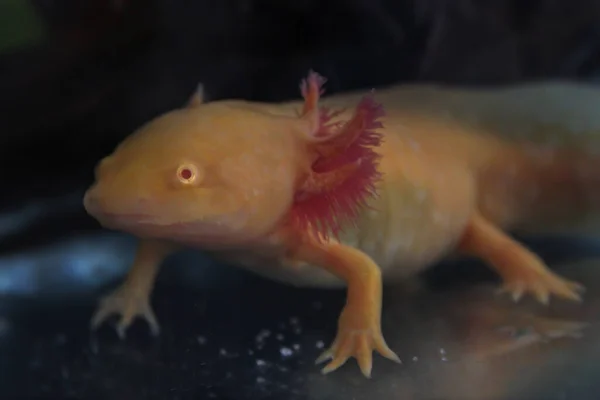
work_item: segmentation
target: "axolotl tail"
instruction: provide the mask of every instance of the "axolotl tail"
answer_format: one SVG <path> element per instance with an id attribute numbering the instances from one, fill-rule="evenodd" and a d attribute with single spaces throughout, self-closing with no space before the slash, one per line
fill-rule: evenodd
<path id="1" fill-rule="evenodd" d="M 518 150 L 521 155 L 518 167 L 525 171 L 523 185 L 511 194 L 519 203 L 519 216 L 513 229 L 518 233 L 527 234 L 556 234 L 600 236 L 600 131 L 595 134 L 573 137 L 570 143 L 554 144 L 553 143 L 520 145 Z M 506 165 L 508 171 L 516 166 Z"/>

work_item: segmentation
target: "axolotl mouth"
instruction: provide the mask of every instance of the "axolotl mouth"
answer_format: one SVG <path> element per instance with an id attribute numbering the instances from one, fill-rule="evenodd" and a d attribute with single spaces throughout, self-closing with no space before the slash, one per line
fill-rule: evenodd
<path id="1" fill-rule="evenodd" d="M 119 207 L 120 211 L 116 212 L 113 208 L 103 202 L 92 186 L 85 194 L 83 201 L 84 207 L 89 215 L 93 217 L 105 228 L 129 233 L 142 237 L 164 238 L 174 241 L 192 245 L 209 246 L 213 244 L 225 245 L 229 242 L 238 240 L 245 241 L 249 239 L 248 235 L 244 233 L 244 228 L 247 223 L 247 213 L 242 211 L 215 216 L 198 218 L 192 218 L 188 220 L 166 219 L 147 210 L 166 209 L 167 205 L 159 206 L 150 201 L 143 199 L 139 199 L 130 203 L 127 207 Z"/>
<path id="2" fill-rule="evenodd" d="M 137 206 L 126 207 L 128 211 L 116 212 L 110 210 L 110 207 L 107 207 L 94 189 L 94 186 L 84 193 L 83 204 L 85 209 L 88 214 L 96 219 L 102 225 L 108 228 L 113 228 L 118 229 L 128 225 L 151 224 L 153 220 L 152 214 L 143 212 L 144 205 L 144 201 L 139 201 Z"/>

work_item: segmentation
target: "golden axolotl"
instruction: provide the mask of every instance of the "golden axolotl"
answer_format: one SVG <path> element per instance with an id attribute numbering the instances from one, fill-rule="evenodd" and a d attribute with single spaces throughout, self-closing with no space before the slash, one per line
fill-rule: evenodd
<path id="1" fill-rule="evenodd" d="M 118 332 L 122 335 L 135 317 L 145 318 L 154 334 L 160 329 L 148 301 L 162 260 L 184 245 L 219 254 L 262 275 L 294 284 L 327 287 L 347 285 L 347 300 L 339 318 L 337 336 L 317 361 L 331 360 L 323 369 L 324 374 L 338 368 L 354 356 L 364 376 L 371 376 L 373 350 L 389 359 L 400 361 L 384 340 L 381 329 L 382 280 L 392 281 L 412 276 L 447 256 L 464 255 L 480 258 L 498 273 L 504 283 L 501 288 L 517 300 L 527 292 L 547 304 L 550 294 L 579 302 L 582 286 L 554 274 L 540 258 L 506 233 L 550 230 L 581 222 L 587 214 L 600 208 L 600 160 L 594 135 L 574 135 L 534 115 L 544 104 L 530 111 L 531 95 L 544 102 L 543 88 L 484 91 L 457 91 L 415 86 L 382 89 L 376 94 L 351 93 L 321 98 L 324 79 L 312 71 L 300 87 L 304 100 L 275 104 L 230 100 L 205 102 L 200 92 L 185 106 L 153 119 L 123 141 L 114 152 L 97 164 L 96 181 L 83 198 L 86 210 L 105 227 L 126 232 L 140 238 L 138 253 L 124 283 L 103 300 L 91 322 L 95 328 L 111 314 L 120 314 Z M 461 113 L 481 117 L 465 123 L 454 117 Z M 510 105 L 515 113 L 499 112 Z M 494 127 L 508 127 L 502 135 Z"/>

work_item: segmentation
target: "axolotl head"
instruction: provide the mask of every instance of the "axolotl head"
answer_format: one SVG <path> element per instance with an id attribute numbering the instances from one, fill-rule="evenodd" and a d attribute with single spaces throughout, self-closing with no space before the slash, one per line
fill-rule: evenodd
<path id="1" fill-rule="evenodd" d="M 249 239 L 264 234 L 274 227 L 291 206 L 298 169 L 298 144 L 291 118 L 277 117 L 250 107 L 246 102 L 214 102 L 172 111 L 149 122 L 124 140 L 112 154 L 100 161 L 95 170 L 95 182 L 85 194 L 84 203 L 87 212 L 107 228 L 124 231 L 140 236 L 222 244 Z"/>
<path id="2" fill-rule="evenodd" d="M 383 126 L 376 120 L 383 115 L 383 108 L 367 96 L 355 106 L 354 114 L 345 121 L 334 121 L 334 116 L 343 114 L 319 107 L 318 102 L 324 79 L 312 72 L 300 87 L 305 101 L 302 111 L 284 106 L 270 106 L 240 101 L 222 101 L 207 103 L 192 101 L 187 107 L 164 114 L 149 122 L 122 142 L 113 153 L 102 160 L 95 170 L 96 181 L 85 194 L 84 203 L 87 212 L 107 228 L 128 232 L 139 237 L 160 238 L 188 244 L 230 246 L 258 239 L 281 228 L 302 233 L 310 228 L 320 238 L 338 230 L 341 221 L 356 217 L 366 198 L 371 195 L 378 176 L 377 153 L 372 149 L 380 144 L 381 135 L 373 130 Z"/>

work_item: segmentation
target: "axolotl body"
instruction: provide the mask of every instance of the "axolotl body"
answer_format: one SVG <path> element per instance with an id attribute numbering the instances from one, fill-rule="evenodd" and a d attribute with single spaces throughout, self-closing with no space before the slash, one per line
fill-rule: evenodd
<path id="1" fill-rule="evenodd" d="M 102 301 L 91 323 L 96 327 L 113 313 L 120 314 L 118 330 L 122 335 L 135 317 L 145 318 L 155 334 L 160 327 L 148 301 L 162 260 L 180 247 L 189 246 L 212 252 L 265 276 L 295 284 L 320 287 L 347 286 L 347 300 L 339 318 L 336 338 L 317 361 L 330 360 L 322 372 L 332 372 L 354 356 L 364 376 L 371 376 L 373 350 L 391 360 L 400 361 L 384 340 L 381 328 L 382 281 L 403 280 L 452 255 L 476 256 L 493 268 L 503 280 L 502 288 L 517 300 L 527 292 L 546 304 L 551 295 L 579 302 L 583 286 L 553 273 L 538 256 L 507 234 L 510 230 L 533 231 L 555 228 L 580 220 L 583 214 L 599 209 L 600 156 L 590 150 L 593 137 L 548 144 L 548 140 L 504 136 L 401 108 L 397 91 L 390 89 L 364 95 L 358 93 L 321 98 L 324 79 L 314 72 L 300 85 L 304 101 L 272 104 L 232 100 L 205 102 L 199 93 L 185 106 L 153 119 L 125 140 L 95 168 L 96 182 L 86 193 L 84 203 L 87 212 L 107 228 L 128 232 L 140 240 L 135 260 L 124 283 Z"/>

